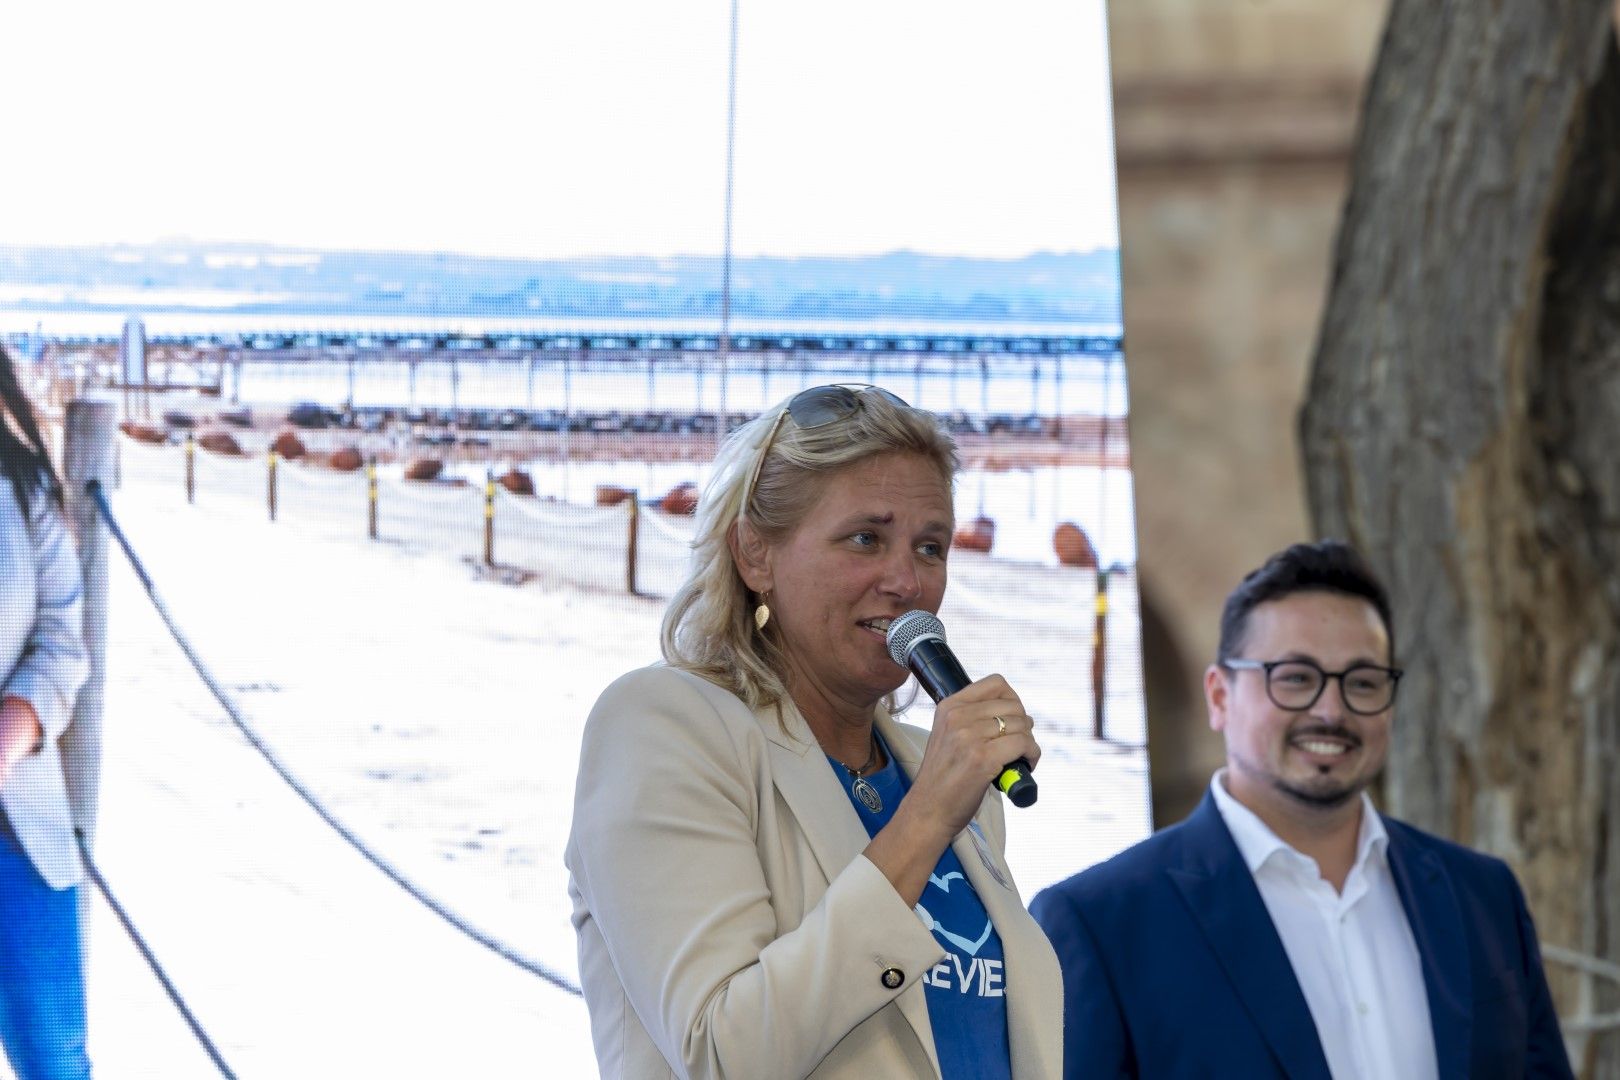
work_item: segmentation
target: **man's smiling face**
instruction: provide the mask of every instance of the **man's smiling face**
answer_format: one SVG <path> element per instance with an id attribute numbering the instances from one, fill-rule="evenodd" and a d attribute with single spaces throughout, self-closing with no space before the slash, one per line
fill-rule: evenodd
<path id="1" fill-rule="evenodd" d="M 1327 808 L 1338 807 L 1359 794 L 1377 775 L 1386 761 L 1393 708 L 1368 716 L 1346 709 L 1341 681 L 1330 679 L 1313 705 L 1302 711 L 1284 709 L 1271 701 L 1264 670 L 1231 670 L 1215 665 L 1206 673 L 1205 687 L 1211 727 L 1224 735 L 1227 747 L 1229 791 L 1248 805 L 1252 798 L 1268 803 L 1283 795 L 1297 804 Z M 1257 605 L 1250 614 L 1238 657 L 1260 661 L 1309 660 L 1327 672 L 1342 671 L 1356 664 L 1390 665 L 1389 635 L 1375 607 L 1365 599 L 1329 591 L 1303 591 Z"/>

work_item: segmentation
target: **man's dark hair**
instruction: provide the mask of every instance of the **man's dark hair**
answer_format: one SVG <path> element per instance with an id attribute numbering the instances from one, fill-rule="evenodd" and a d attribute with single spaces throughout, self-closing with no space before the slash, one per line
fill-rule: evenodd
<path id="1" fill-rule="evenodd" d="M 1217 659 L 1220 664 L 1238 655 L 1247 632 L 1250 614 L 1258 605 L 1302 592 L 1327 591 L 1363 599 L 1372 604 L 1382 620 L 1394 656 L 1394 635 L 1388 593 L 1360 555 L 1351 547 L 1339 540 L 1325 540 L 1311 544 L 1295 544 L 1269 558 L 1262 567 L 1248 574 L 1227 599 L 1223 609 Z"/>

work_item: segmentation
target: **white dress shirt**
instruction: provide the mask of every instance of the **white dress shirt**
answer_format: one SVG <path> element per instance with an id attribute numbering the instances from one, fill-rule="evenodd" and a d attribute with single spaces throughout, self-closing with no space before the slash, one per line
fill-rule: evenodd
<path id="1" fill-rule="evenodd" d="M 1420 957 L 1387 858 L 1388 835 L 1369 797 L 1364 792 L 1356 859 L 1340 894 L 1321 874 L 1317 862 L 1284 842 L 1261 819 L 1226 791 L 1224 769 L 1216 773 L 1211 785 L 1214 801 L 1252 875 L 1280 937 L 1315 1024 L 1330 1071 L 1335 1080 L 1436 1080 L 1438 1073 L 1435 1046 Z"/>

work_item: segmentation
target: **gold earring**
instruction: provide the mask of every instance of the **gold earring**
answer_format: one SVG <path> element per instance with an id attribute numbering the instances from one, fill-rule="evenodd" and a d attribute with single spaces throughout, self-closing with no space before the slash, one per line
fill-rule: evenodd
<path id="1" fill-rule="evenodd" d="M 763 631 L 771 616 L 771 611 L 765 600 L 768 596 L 769 592 L 762 594 L 761 601 L 755 609 L 754 614 L 754 620 L 757 631 Z"/>

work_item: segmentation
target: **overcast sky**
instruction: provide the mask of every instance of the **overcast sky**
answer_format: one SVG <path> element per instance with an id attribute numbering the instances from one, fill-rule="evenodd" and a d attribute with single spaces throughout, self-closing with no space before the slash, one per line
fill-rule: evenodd
<path id="1" fill-rule="evenodd" d="M 0 67 L 0 242 L 78 244 L 180 237 L 340 248 L 460 251 L 532 257 L 718 253 L 722 245 L 728 0 L 476 0 L 374 3 L 351 0 L 140 0 L 91 4 L 55 0 L 3 5 L 0 26 L 7 53 Z M 998 258 L 1118 244 L 1103 0 L 740 0 L 734 251 L 742 255 L 864 254 L 900 249 Z"/>

